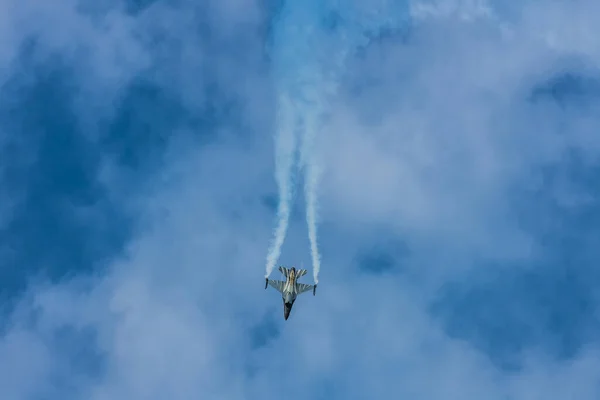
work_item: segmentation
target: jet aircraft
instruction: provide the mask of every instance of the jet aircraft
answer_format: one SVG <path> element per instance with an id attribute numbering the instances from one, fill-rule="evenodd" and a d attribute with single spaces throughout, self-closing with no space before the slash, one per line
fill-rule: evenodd
<path id="1" fill-rule="evenodd" d="M 313 297 L 316 293 L 316 289 L 317 285 L 298 283 L 297 279 L 307 273 L 307 269 L 301 269 L 297 271 L 294 266 L 289 269 L 280 265 L 279 271 L 283 274 L 287 281 L 273 280 L 266 278 L 265 288 L 266 290 L 269 284 L 281 293 L 284 305 L 284 319 L 287 320 L 289 316 L 292 307 L 298 295 L 312 289 L 313 293 Z"/>

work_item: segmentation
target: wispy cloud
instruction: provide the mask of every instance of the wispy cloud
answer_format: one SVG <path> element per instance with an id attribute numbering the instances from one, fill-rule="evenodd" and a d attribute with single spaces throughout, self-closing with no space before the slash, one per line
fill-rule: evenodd
<path id="1" fill-rule="evenodd" d="M 252 1 L 151 3 L 135 8 L 108 1 L 99 3 L 67 2 L 48 8 L 27 2 L 4 2 L 2 65 L 3 91 L 12 95 L 1 103 L 2 183 L 2 255 L 2 276 L 27 280 L 34 273 L 54 269 L 53 280 L 28 283 L 26 291 L 12 291 L 0 337 L 0 385 L 6 398 L 158 399 L 219 398 L 351 398 L 409 397 L 414 399 L 597 398 L 598 343 L 594 333 L 598 325 L 598 213 L 597 171 L 600 158 L 597 33 L 594 2 L 524 2 L 509 6 L 493 2 L 396 2 L 380 36 L 368 2 L 355 2 L 352 11 L 329 16 L 364 24 L 370 42 L 350 57 L 317 148 L 325 170 L 319 187 L 323 267 L 317 296 L 301 295 L 285 324 L 279 294 L 263 290 L 264 258 L 275 216 L 270 199 L 275 192 L 273 131 L 276 102 L 267 43 L 271 19 L 278 10 Z M 280 261 L 293 265 L 310 258 L 303 208 L 296 204 Z"/>

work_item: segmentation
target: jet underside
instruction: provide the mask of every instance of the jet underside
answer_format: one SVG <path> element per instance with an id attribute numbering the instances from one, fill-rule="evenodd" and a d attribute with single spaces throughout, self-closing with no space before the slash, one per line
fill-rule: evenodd
<path id="1" fill-rule="evenodd" d="M 294 303 L 298 295 L 308 291 L 312 289 L 313 293 L 313 297 L 316 293 L 316 285 L 310 285 L 297 282 L 297 278 L 306 274 L 306 270 L 302 269 L 298 271 L 292 266 L 290 269 L 280 266 L 279 269 L 281 273 L 285 276 L 286 281 L 272 280 L 266 277 L 265 288 L 266 290 L 269 284 L 272 286 L 282 294 L 282 297 L 284 309 L 284 319 L 287 320 L 289 316 Z"/>

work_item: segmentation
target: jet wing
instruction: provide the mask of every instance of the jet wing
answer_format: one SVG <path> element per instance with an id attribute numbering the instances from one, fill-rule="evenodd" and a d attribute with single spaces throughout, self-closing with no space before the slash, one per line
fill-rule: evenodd
<path id="1" fill-rule="evenodd" d="M 300 283 L 296 283 L 296 289 L 298 294 L 299 294 L 312 290 L 316 286 L 314 285 Z"/>
<path id="2" fill-rule="evenodd" d="M 269 279 L 267 281 L 269 285 L 273 287 L 278 291 L 281 293 L 283 292 L 285 282 L 277 280 L 273 280 Z"/>

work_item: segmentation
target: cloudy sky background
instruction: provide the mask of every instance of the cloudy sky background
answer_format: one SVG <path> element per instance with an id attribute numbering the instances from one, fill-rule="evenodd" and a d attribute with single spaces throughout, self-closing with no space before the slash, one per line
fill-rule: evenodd
<path id="1" fill-rule="evenodd" d="M 0 184 L 0 299 L 0 386 L 3 399 L 277 399 L 376 399 L 385 397 L 420 399 L 597 399 L 600 395 L 599 298 L 600 220 L 600 34 L 597 22 L 600 6 L 596 1 L 362 1 L 332 2 L 313 14 L 327 53 L 335 54 L 334 28 L 351 29 L 369 39 L 351 53 L 317 145 L 324 172 L 319 192 L 322 265 L 317 296 L 302 295 L 285 322 L 279 293 L 264 290 L 264 264 L 275 221 L 277 189 L 274 177 L 274 140 L 278 80 L 273 77 L 273 45 L 285 46 L 276 35 L 279 18 L 301 9 L 293 0 L 118 1 L 62 1 L 48 6 L 31 1 L 3 0 L 0 6 Z M 299 189 L 280 263 L 311 266 L 302 193 Z"/>

